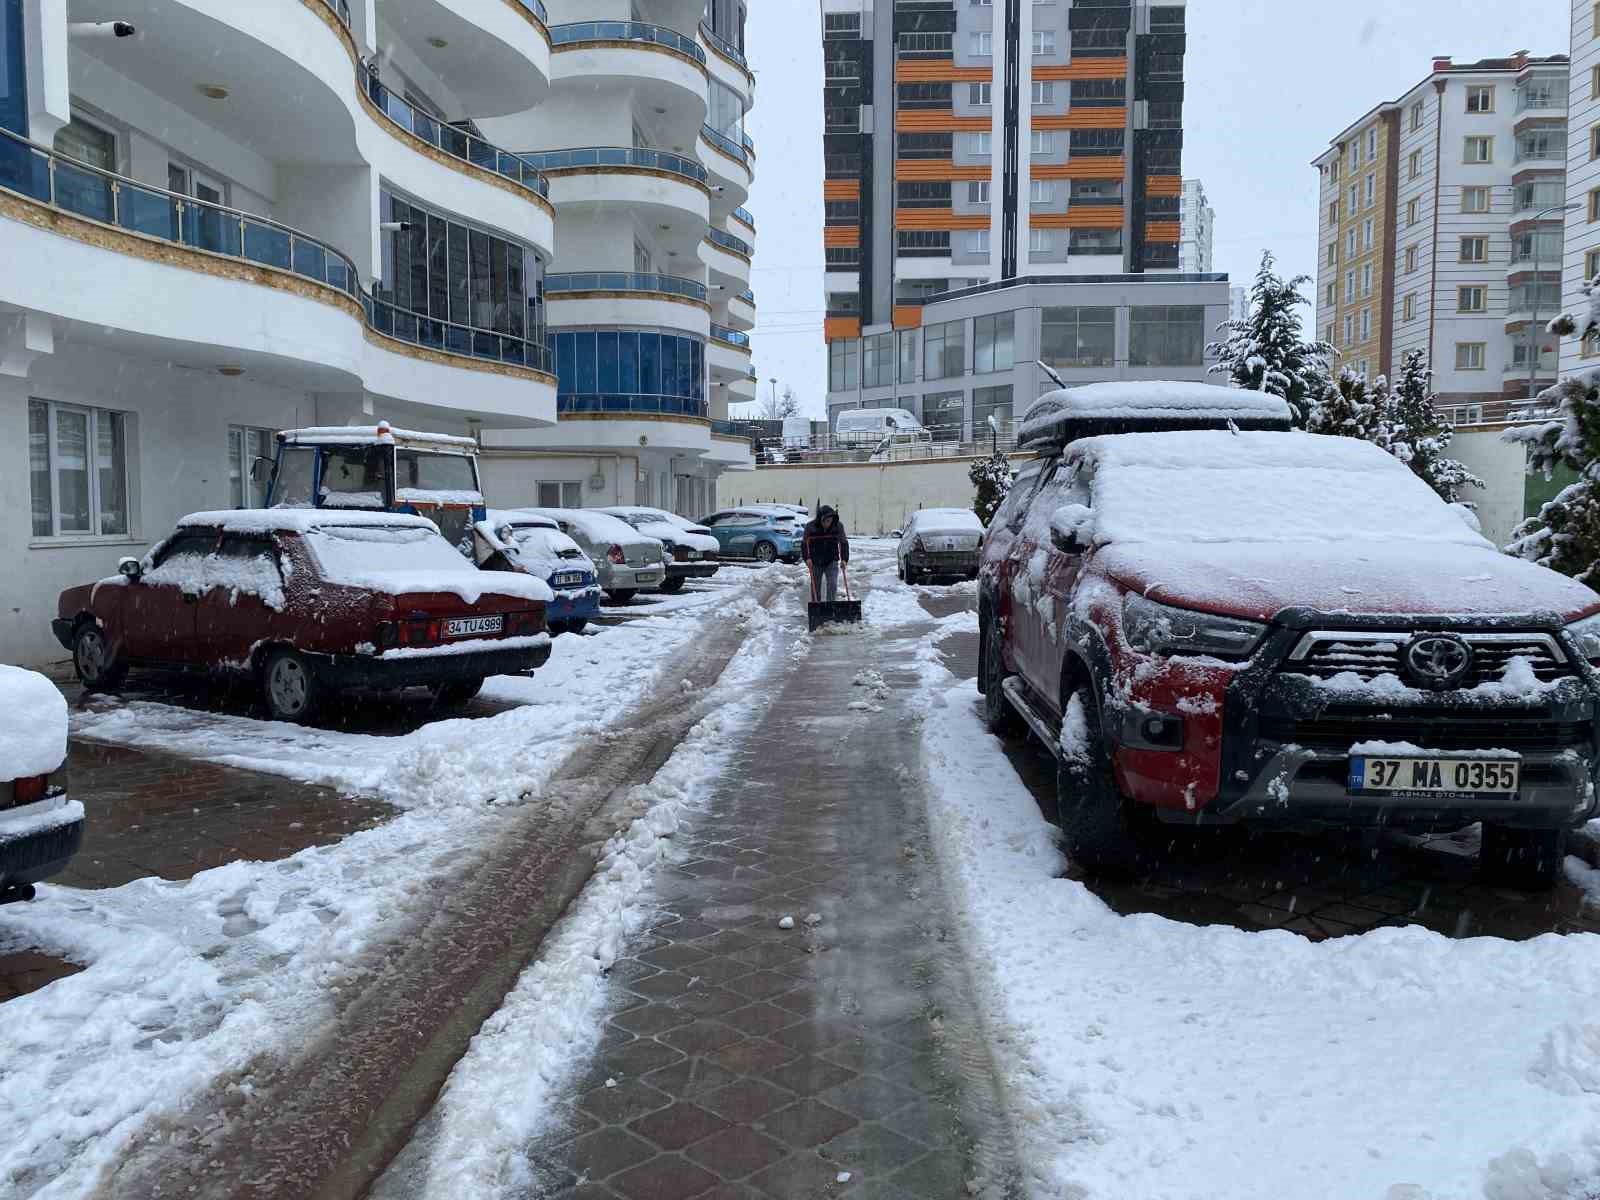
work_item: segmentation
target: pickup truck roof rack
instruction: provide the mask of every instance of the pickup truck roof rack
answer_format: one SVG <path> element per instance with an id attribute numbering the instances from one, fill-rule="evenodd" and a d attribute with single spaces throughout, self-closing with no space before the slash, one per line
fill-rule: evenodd
<path id="1" fill-rule="evenodd" d="M 1291 429 L 1291 413 L 1286 400 L 1271 394 L 1194 382 L 1153 380 L 1104 383 L 1062 388 L 1045 394 L 1029 407 L 1017 431 L 1018 448 L 1045 454 L 1058 453 L 1069 443 L 1085 437 L 1132 432 L 1151 432 L 1196 429 L 1224 429 L 1285 431 Z"/>

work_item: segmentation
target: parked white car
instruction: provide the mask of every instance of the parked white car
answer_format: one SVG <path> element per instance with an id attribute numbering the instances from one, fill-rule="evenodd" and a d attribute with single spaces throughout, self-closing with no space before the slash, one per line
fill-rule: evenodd
<path id="1" fill-rule="evenodd" d="M 586 553 L 597 569 L 600 586 L 612 601 L 626 604 L 639 590 L 660 590 L 666 581 L 666 547 L 660 540 L 641 533 L 617 517 L 595 509 L 526 508 L 517 511 L 548 517 Z"/>
<path id="2" fill-rule="evenodd" d="M 614 506 L 596 510 L 618 518 L 639 532 L 662 542 L 667 552 L 666 578 L 659 589 L 667 594 L 681 591 L 689 578 L 706 578 L 716 574 L 720 564 L 720 544 L 707 528 L 696 525 L 668 511 L 644 506 Z"/>
<path id="3" fill-rule="evenodd" d="M 68 722 L 67 704 L 56 686 L 40 674 L 14 666 L 0 665 L 0 712 L 7 714 L 0 726 L 0 904 L 33 898 L 33 884 L 63 871 L 81 845 L 84 825 L 84 805 L 68 797 L 66 765 Z"/>
<path id="4" fill-rule="evenodd" d="M 974 511 L 954 508 L 922 509 L 912 514 L 902 531 L 897 553 L 897 574 L 910 585 L 918 583 L 926 576 L 976 578 L 984 527 Z"/>

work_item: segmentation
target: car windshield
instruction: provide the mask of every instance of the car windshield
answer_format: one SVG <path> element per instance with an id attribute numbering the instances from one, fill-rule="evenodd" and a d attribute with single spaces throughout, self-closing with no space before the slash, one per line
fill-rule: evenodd
<path id="1" fill-rule="evenodd" d="M 317 526 L 307 532 L 306 537 L 325 578 L 335 582 L 360 579 L 374 573 L 401 574 L 447 571 L 456 572 L 469 569 L 459 552 L 434 530 L 418 527 L 380 526 Z"/>
<path id="2" fill-rule="evenodd" d="M 470 456 L 402 448 L 396 451 L 396 489 L 431 492 L 479 492 L 475 462 Z"/>

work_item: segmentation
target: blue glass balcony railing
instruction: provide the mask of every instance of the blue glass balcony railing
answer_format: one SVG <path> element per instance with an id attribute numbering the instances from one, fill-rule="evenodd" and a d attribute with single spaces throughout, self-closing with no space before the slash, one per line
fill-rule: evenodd
<path id="1" fill-rule="evenodd" d="M 702 128 L 701 135 L 714 146 L 741 163 L 748 164 L 748 155 L 745 149 L 739 142 L 707 125 Z"/>
<path id="2" fill-rule="evenodd" d="M 702 23 L 699 28 L 702 36 L 715 48 L 729 58 L 748 70 L 748 65 L 744 53 L 731 43 L 710 29 L 706 24 Z"/>
<path id="3" fill-rule="evenodd" d="M 733 216 L 753 230 L 757 227 L 753 215 L 744 206 L 734 209 Z"/>
<path id="4" fill-rule="evenodd" d="M 743 147 L 749 156 L 754 157 L 756 152 L 753 140 L 747 132 L 742 134 L 742 143 Z"/>
<path id="5" fill-rule="evenodd" d="M 586 42 L 638 42 L 663 46 L 692 59 L 704 67 L 706 62 L 705 51 L 695 40 L 668 28 L 634 21 L 590 21 L 558 25 L 549 28 L 552 44 L 557 47 L 574 45 Z"/>
<path id="6" fill-rule="evenodd" d="M 755 295 L 752 289 L 749 289 L 739 294 L 736 298 L 752 305 L 756 303 Z"/>
<path id="7" fill-rule="evenodd" d="M 750 258 L 753 253 L 752 247 L 742 239 L 734 235 L 718 229 L 713 228 L 708 231 L 707 240 L 723 248 Z"/>
<path id="8" fill-rule="evenodd" d="M 621 147 L 590 147 L 561 150 L 523 153 L 518 156 L 541 171 L 554 171 L 578 169 L 588 166 L 625 166 L 658 170 L 680 175 L 702 184 L 707 181 L 707 171 L 703 164 L 679 155 L 643 148 Z"/>
<path id="9" fill-rule="evenodd" d="M 727 327 L 712 323 L 710 327 L 710 334 L 713 339 L 730 345 L 745 349 L 750 348 L 750 338 L 748 334 Z"/>
<path id="10" fill-rule="evenodd" d="M 558 413 L 641 413 L 679 415 L 707 418 L 708 406 L 704 400 L 676 396 L 629 393 L 606 393 L 602 394 L 560 394 L 557 403 Z"/>
<path id="11" fill-rule="evenodd" d="M 548 12 L 543 0 L 516 0 L 520 5 L 534 14 L 542 24 L 548 26 Z"/>
<path id="12" fill-rule="evenodd" d="M 549 182 L 539 170 L 517 155 L 499 148 L 464 130 L 435 118 L 395 94 L 370 73 L 365 81 L 369 97 L 390 121 L 447 154 L 498 174 L 543 197 L 549 197 Z"/>
<path id="13" fill-rule="evenodd" d="M 369 325 L 378 333 L 412 344 L 444 352 L 489 361 L 525 366 L 550 374 L 554 374 L 550 349 L 540 341 L 458 324 L 419 314 L 369 296 L 362 296 Z"/>
<path id="14" fill-rule="evenodd" d="M 711 422 L 711 433 L 742 438 L 747 441 L 751 441 L 751 436 L 740 424 L 728 419 L 720 419 L 714 418 Z"/>
<path id="15" fill-rule="evenodd" d="M 615 291 L 672 294 L 705 302 L 707 295 L 706 285 L 694 280 L 675 276 L 632 272 L 579 272 L 549 275 L 545 278 L 545 294 L 549 297 L 571 292 L 600 291 Z"/>

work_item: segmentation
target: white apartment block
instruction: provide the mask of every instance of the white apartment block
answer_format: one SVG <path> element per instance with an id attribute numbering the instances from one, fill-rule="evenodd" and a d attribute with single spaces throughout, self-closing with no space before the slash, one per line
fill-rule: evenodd
<path id="1" fill-rule="evenodd" d="M 749 446 L 715 423 L 730 397 L 753 396 L 748 354 L 750 223 L 742 209 L 754 153 L 741 131 L 754 86 L 742 56 L 743 4 L 701 0 L 490 0 L 267 0 L 200 6 L 186 0 L 72 1 L 17 0 L 0 0 L 0 508 L 0 549 L 14 576 L 0 614 L 0 661 L 36 663 L 60 656 L 47 626 L 61 587 L 112 574 L 119 556 L 142 553 L 185 512 L 261 504 L 249 467 L 281 428 L 388 420 L 407 427 L 480 435 L 517 456 L 484 465 L 490 504 L 658 502 L 689 513 L 710 498 L 718 472 L 754 466 Z M 562 334 L 592 335 L 593 358 Z M 130 36 L 91 24 L 128 19 Z"/>
<path id="2" fill-rule="evenodd" d="M 1179 270 L 1184 273 L 1211 272 L 1213 268 L 1213 243 L 1215 212 L 1208 202 L 1201 180 L 1187 179 L 1183 181 L 1180 213 L 1181 230 L 1179 250 Z"/>
<path id="3" fill-rule="evenodd" d="M 1583 286 L 1600 275 L 1600 20 L 1600 11 L 1591 0 L 1571 0 L 1571 62 L 1567 94 L 1568 145 L 1566 158 L 1565 221 L 1561 284 L 1561 311 L 1581 310 L 1585 305 Z M 1564 374 L 1584 366 L 1592 366 L 1597 347 L 1593 340 L 1583 346 L 1571 338 L 1560 341 L 1560 371 Z"/>

